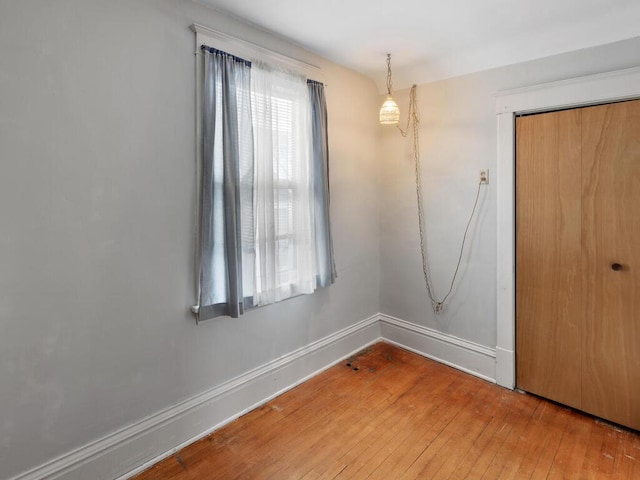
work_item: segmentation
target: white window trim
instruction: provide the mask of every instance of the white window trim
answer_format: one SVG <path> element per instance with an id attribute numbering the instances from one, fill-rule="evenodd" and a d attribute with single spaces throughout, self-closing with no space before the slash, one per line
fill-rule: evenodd
<path id="1" fill-rule="evenodd" d="M 531 113 L 639 98 L 640 98 L 640 67 L 576 78 L 501 92 L 496 95 L 497 135 L 498 149 L 497 156 L 497 249 L 498 253 L 497 278 L 497 335 L 496 358 L 496 381 L 500 385 L 511 389 L 515 388 L 515 245 L 515 118 L 517 114 Z"/>
<path id="2" fill-rule="evenodd" d="M 261 61 L 272 64 L 276 64 L 310 78 L 316 80 L 321 71 L 320 67 L 304 61 L 270 50 L 266 48 L 230 35 L 199 24 L 193 23 L 190 28 L 196 33 L 196 54 L 200 54 L 200 46 L 204 44 L 226 52 L 244 59 L 252 61 Z"/>

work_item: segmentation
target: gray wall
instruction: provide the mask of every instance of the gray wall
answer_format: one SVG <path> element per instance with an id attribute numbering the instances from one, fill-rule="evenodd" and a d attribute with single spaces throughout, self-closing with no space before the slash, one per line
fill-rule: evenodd
<path id="1" fill-rule="evenodd" d="M 0 5 L 0 478 L 7 478 L 223 382 L 379 312 L 379 248 L 377 91 L 368 79 L 187 0 L 102 1 L 98 0 L 1 0 Z M 332 212 L 339 281 L 328 289 L 253 311 L 236 320 L 222 318 L 196 326 L 188 308 L 196 301 L 193 272 L 195 189 L 194 35 L 188 28 L 195 21 L 321 66 L 326 83 L 330 125 Z"/>
<path id="2" fill-rule="evenodd" d="M 422 274 L 418 234 L 413 166 L 410 154 L 410 141 L 402 139 L 394 127 L 383 130 L 383 156 L 381 180 L 381 312 L 490 347 L 496 347 L 496 225 L 497 218 L 496 187 L 497 123 L 495 113 L 495 94 L 503 90 L 631 67 L 640 66 L 640 37 L 634 39 L 418 86 L 417 94 L 421 120 L 420 134 L 424 199 L 426 210 L 428 249 L 436 291 L 441 298 L 448 289 L 458 255 L 463 232 L 475 198 L 479 169 L 488 167 L 490 171 L 490 185 L 482 188 L 477 216 L 471 227 L 465 256 L 449 304 L 441 315 L 435 316 L 430 307 Z M 395 95 L 404 113 L 408 102 L 408 89 Z"/>

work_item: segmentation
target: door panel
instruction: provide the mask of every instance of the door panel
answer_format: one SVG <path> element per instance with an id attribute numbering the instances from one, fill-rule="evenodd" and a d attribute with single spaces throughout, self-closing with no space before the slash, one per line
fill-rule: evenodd
<path id="1" fill-rule="evenodd" d="M 640 100 L 582 109 L 583 247 L 583 285 L 585 308 L 582 353 L 582 410 L 640 430 Z M 615 263 L 621 264 L 623 269 L 616 271 L 610 266 Z"/>
<path id="2" fill-rule="evenodd" d="M 516 335 L 516 361 L 517 387 L 580 409 L 581 399 L 580 369 L 582 295 L 581 268 L 581 180 L 580 111 L 572 110 L 516 118 Z"/>

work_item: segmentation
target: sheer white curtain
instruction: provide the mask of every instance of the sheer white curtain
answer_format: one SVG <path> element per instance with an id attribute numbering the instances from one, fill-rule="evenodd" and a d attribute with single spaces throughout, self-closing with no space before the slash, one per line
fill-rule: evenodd
<path id="1" fill-rule="evenodd" d="M 252 64 L 251 85 L 255 164 L 254 179 L 255 249 L 256 254 L 255 273 L 255 293 L 254 302 L 259 305 L 271 303 L 299 294 L 312 293 L 316 288 L 317 281 L 314 221 L 314 210 L 311 156 L 311 112 L 306 78 L 275 70 L 255 62 Z"/>

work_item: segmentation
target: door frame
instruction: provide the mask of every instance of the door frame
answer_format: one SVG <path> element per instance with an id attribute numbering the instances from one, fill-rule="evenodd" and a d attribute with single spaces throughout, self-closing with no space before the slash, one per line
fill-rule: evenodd
<path id="1" fill-rule="evenodd" d="M 497 137 L 497 310 L 496 369 L 496 383 L 510 389 L 515 388 L 515 296 L 516 292 L 515 283 L 515 117 L 519 114 L 533 113 L 640 98 L 640 66 L 606 73 L 575 78 L 500 92 L 496 96 Z"/>

